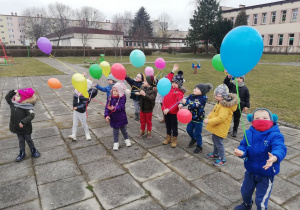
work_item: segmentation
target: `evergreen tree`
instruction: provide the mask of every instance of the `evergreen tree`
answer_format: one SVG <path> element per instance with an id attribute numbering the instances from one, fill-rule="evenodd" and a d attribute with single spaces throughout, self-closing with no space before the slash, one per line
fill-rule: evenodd
<path id="1" fill-rule="evenodd" d="M 247 25 L 247 17 L 245 9 L 241 9 L 243 10 L 240 10 L 237 16 L 234 26 L 235 27 L 243 25 Z"/>
<path id="2" fill-rule="evenodd" d="M 229 31 L 232 30 L 233 26 L 233 24 L 231 20 L 229 20 L 219 19 L 218 21 L 214 23 L 212 32 L 211 36 L 211 40 L 212 44 L 216 49 L 219 54 L 220 52 L 220 50 L 221 44 L 224 38 Z"/>
<path id="3" fill-rule="evenodd" d="M 142 43 L 143 50 L 145 48 L 145 44 L 152 36 L 153 31 L 152 24 L 150 20 L 150 16 L 149 15 L 146 11 L 144 7 L 141 7 L 135 15 L 135 17 L 133 21 L 133 26 L 131 31 L 133 38 Z"/>

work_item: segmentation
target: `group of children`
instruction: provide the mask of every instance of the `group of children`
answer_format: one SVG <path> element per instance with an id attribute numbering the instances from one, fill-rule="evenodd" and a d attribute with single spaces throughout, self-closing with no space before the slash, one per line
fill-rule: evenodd
<path id="1" fill-rule="evenodd" d="M 167 77 L 172 84 L 170 92 L 162 99 L 162 107 L 166 128 L 166 139 L 162 142 L 165 146 L 170 143 L 173 148 L 177 146 L 178 129 L 177 112 L 186 105 L 192 114 L 192 121 L 185 127 L 191 139 L 187 147 L 192 147 L 196 144 L 194 153 L 202 152 L 202 133 L 203 123 L 207 124 L 206 129 L 212 133 L 213 151 L 204 156 L 209 159 L 215 160 L 214 166 L 226 166 L 225 150 L 223 140 L 228 135 L 233 115 L 234 123 L 232 136 L 236 137 L 237 131 L 242 110 L 246 112 L 250 106 L 249 101 L 249 92 L 245 84 L 245 76 L 236 78 L 239 83 L 237 87 L 229 74 L 224 80 L 224 84 L 219 85 L 214 91 L 214 96 L 217 103 L 206 119 L 204 110 L 207 100 L 207 93 L 214 87 L 209 83 L 201 83 L 196 85 L 192 93 L 186 99 L 183 94 L 187 91 L 183 88 L 184 77 L 182 71 L 176 75 L 175 74 L 179 69 L 179 65 L 175 64 Z M 258 209 L 266 209 L 275 175 L 279 173 L 279 167 L 286 154 L 286 147 L 284 143 L 284 138 L 277 125 L 277 116 L 272 114 L 268 109 L 258 108 L 247 119 L 253 124 L 247 131 L 238 148 L 233 152 L 237 156 L 245 159 L 244 165 L 246 169 L 245 176 L 241 190 L 243 203 L 234 209 L 239 210 L 247 210 L 252 208 L 252 194 L 256 187 L 256 205 Z M 79 120 L 84 128 L 87 141 L 91 139 L 86 121 L 86 110 L 91 98 L 95 97 L 98 89 L 107 93 L 107 101 L 104 114 L 105 119 L 113 129 L 113 150 L 119 150 L 119 131 L 121 130 L 127 147 L 131 146 L 127 130 L 128 121 L 125 109 L 126 99 L 126 87 L 124 83 L 118 82 L 113 76 L 108 75 L 108 87 L 101 87 L 97 83 L 93 89 L 92 81 L 88 79 L 88 90 L 90 98 L 83 97 L 81 93 L 75 90 L 73 102 L 73 124 L 72 133 L 68 138 L 75 140 Z M 34 89 L 11 90 L 6 96 L 6 100 L 11 108 L 10 131 L 17 134 L 19 140 L 20 152 L 15 161 L 22 161 L 25 157 L 25 140 L 28 144 L 33 157 L 38 158 L 40 155 L 31 138 L 32 128 L 31 122 L 34 117 L 33 107 L 36 101 Z M 131 87 L 130 98 L 134 101 L 135 119 L 140 121 L 140 133 L 136 136 L 141 139 L 146 135 L 148 140 L 152 138 L 152 115 L 158 95 L 156 86 L 157 82 L 153 75 L 145 76 L 139 72 L 134 80 L 126 76 L 126 81 Z M 238 99 L 236 92 L 238 87 L 240 97 L 240 110 L 238 106 Z"/>

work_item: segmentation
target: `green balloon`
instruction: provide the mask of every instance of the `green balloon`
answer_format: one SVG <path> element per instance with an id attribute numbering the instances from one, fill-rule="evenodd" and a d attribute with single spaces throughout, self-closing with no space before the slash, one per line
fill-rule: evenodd
<path id="1" fill-rule="evenodd" d="M 100 66 L 96 64 L 94 64 L 90 66 L 89 71 L 90 75 L 95 79 L 100 79 L 102 75 L 102 70 Z"/>
<path id="2" fill-rule="evenodd" d="M 214 68 L 218 71 L 224 71 L 225 69 L 225 68 L 222 63 L 220 54 L 218 54 L 214 56 L 212 60 L 212 64 Z"/>

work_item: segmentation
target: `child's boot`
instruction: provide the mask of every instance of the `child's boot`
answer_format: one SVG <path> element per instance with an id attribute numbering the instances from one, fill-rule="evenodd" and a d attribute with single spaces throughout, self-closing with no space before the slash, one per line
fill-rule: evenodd
<path id="1" fill-rule="evenodd" d="M 25 151 L 24 150 L 20 150 L 20 154 L 18 156 L 15 161 L 18 162 L 22 161 L 26 156 Z"/>
<path id="2" fill-rule="evenodd" d="M 74 135 L 70 135 L 67 137 L 71 140 L 76 141 L 76 136 Z"/>
<path id="3" fill-rule="evenodd" d="M 145 131 L 143 130 L 141 130 L 139 135 L 136 137 L 141 138 L 145 135 Z"/>
<path id="4" fill-rule="evenodd" d="M 32 157 L 37 158 L 41 156 L 39 152 L 36 148 L 32 148 L 31 151 Z"/>
<path id="5" fill-rule="evenodd" d="M 202 146 L 197 145 L 194 151 L 194 153 L 198 153 L 202 152 L 203 149 Z"/>
<path id="6" fill-rule="evenodd" d="M 129 139 L 125 139 L 125 143 L 126 147 L 130 147 L 131 145 L 131 141 Z"/>
<path id="7" fill-rule="evenodd" d="M 188 147 L 191 147 L 189 148 L 193 147 L 196 142 L 196 139 L 191 139 L 191 140 Z"/>
<path id="8" fill-rule="evenodd" d="M 233 137 L 237 137 L 237 128 L 233 128 L 233 131 L 231 136 Z"/>
<path id="9" fill-rule="evenodd" d="M 152 139 L 151 131 L 147 131 L 147 139 Z"/>
<path id="10" fill-rule="evenodd" d="M 247 204 L 243 202 L 243 203 L 235 207 L 234 210 L 251 210 L 252 206 L 253 205 L 247 205 Z"/>
<path id="11" fill-rule="evenodd" d="M 164 141 L 163 142 L 164 145 L 166 145 L 170 143 L 171 141 L 171 135 L 167 135 Z"/>
<path id="12" fill-rule="evenodd" d="M 117 142 L 113 144 L 113 150 L 117 151 L 119 148 L 119 143 Z"/>
<path id="13" fill-rule="evenodd" d="M 87 134 L 86 135 L 86 139 L 87 141 L 91 140 L 91 137 L 89 133 Z"/>
<path id="14" fill-rule="evenodd" d="M 176 148 L 177 144 L 177 137 L 174 137 L 173 135 L 171 145 L 172 148 Z"/>

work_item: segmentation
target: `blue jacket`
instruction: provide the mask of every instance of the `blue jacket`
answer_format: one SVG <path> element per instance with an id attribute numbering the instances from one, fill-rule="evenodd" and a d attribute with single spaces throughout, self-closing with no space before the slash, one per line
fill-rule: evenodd
<path id="1" fill-rule="evenodd" d="M 143 83 L 144 82 L 140 81 L 138 82 L 133 79 L 132 79 L 126 75 L 125 79 L 130 86 L 132 87 L 131 94 L 130 98 L 136 101 L 139 101 L 139 96 L 134 94 L 136 93 L 134 92 L 140 92 L 141 89 L 140 89 Z"/>
<path id="2" fill-rule="evenodd" d="M 280 132 L 278 125 L 276 123 L 269 129 L 265 131 L 257 131 L 252 125 L 246 132 L 247 138 L 250 146 L 247 145 L 245 138 L 242 140 L 238 149 L 245 152 L 241 158 L 245 158 L 244 165 L 247 170 L 255 175 L 269 176 L 273 176 L 278 174 L 280 170 L 280 163 L 286 155 L 287 149 L 284 143 L 284 136 Z M 263 167 L 266 163 L 269 158 L 268 152 L 277 157 L 277 161 L 273 163 L 273 164 L 269 169 L 265 170 Z"/>
<path id="3" fill-rule="evenodd" d="M 205 117 L 205 113 L 204 108 L 206 104 L 207 98 L 207 96 L 205 95 L 198 95 L 190 94 L 186 99 L 186 103 L 182 105 L 184 105 L 184 106 L 188 105 L 188 109 L 192 114 L 192 121 L 200 122 L 201 120 L 202 122 Z"/>
<path id="4" fill-rule="evenodd" d="M 91 101 L 87 98 L 86 98 L 83 96 L 82 95 L 78 97 L 78 96 L 75 92 L 73 99 L 73 107 L 77 107 L 76 111 L 82 113 L 84 113 L 85 112 L 87 107 L 90 102 Z M 88 91 L 90 97 L 93 98 L 97 95 L 98 91 L 97 89 L 93 89 L 93 88 Z"/>
<path id="5" fill-rule="evenodd" d="M 96 88 L 103 92 L 106 92 L 107 95 L 107 99 L 110 95 L 111 90 L 114 85 L 115 84 L 110 84 L 107 86 L 106 87 L 102 87 L 98 84 L 97 84 Z"/>

